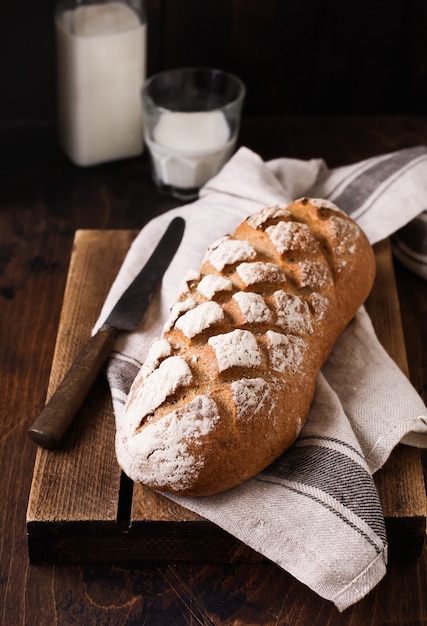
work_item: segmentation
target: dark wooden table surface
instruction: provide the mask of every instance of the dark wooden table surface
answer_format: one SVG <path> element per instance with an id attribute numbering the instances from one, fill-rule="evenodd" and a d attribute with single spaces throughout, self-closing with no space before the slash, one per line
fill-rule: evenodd
<path id="1" fill-rule="evenodd" d="M 13 626 L 141 624 L 156 625 L 244 625 L 427 624 L 427 553 L 419 561 L 390 563 L 385 579 L 363 600 L 342 614 L 273 564 L 227 565 L 188 565 L 135 568 L 105 566 L 29 565 L 27 553 L 25 518 L 36 448 L 27 436 L 27 430 L 44 403 L 75 229 L 139 229 L 152 217 L 177 205 L 175 200 L 158 195 L 151 182 L 147 156 L 90 169 L 78 169 L 68 162 L 57 149 L 54 127 L 2 129 L 0 136 L 1 156 L 0 175 L 0 473 L 2 488 L 0 511 L 0 623 Z M 244 118 L 239 141 L 259 153 L 265 159 L 283 156 L 304 158 L 323 157 L 331 167 L 408 146 L 427 143 L 427 117 L 362 117 L 288 118 Z M 395 267 L 411 380 L 426 402 L 427 390 L 426 337 L 427 283 L 397 263 Z"/>

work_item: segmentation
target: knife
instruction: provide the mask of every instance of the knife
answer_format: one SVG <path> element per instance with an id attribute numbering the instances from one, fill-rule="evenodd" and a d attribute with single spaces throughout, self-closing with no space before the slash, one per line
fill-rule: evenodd
<path id="1" fill-rule="evenodd" d="M 28 431 L 30 439 L 40 446 L 49 449 L 57 448 L 96 379 L 113 347 L 115 340 L 120 332 L 134 330 L 145 314 L 152 296 L 160 284 L 164 274 L 178 249 L 184 233 L 185 223 L 184 218 L 176 217 L 170 223 L 160 241 L 145 265 L 117 302 L 100 329 L 92 336 L 78 356 L 39 416 Z"/>

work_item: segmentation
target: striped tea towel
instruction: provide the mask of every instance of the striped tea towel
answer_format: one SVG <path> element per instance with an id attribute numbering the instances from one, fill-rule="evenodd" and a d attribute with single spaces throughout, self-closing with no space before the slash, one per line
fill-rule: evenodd
<path id="1" fill-rule="evenodd" d="M 215 496 L 200 498 L 169 497 L 215 523 L 273 561 L 342 610 L 361 599 L 380 581 L 386 571 L 387 545 L 383 514 L 372 476 L 384 463 L 398 442 L 427 448 L 427 409 L 417 393 L 378 342 L 366 310 L 362 307 L 340 338 L 318 378 L 315 397 L 307 423 L 294 445 L 266 470 L 240 486 Z M 328 198 L 357 220 L 373 243 L 391 235 L 413 221 L 427 207 L 427 148 L 416 147 L 330 170 L 322 159 L 303 161 L 284 158 L 266 162 L 247 148 L 241 148 L 216 176 L 201 190 L 200 200 L 153 219 L 140 233 L 132 245 L 103 308 L 97 327 L 146 260 L 172 217 L 180 214 L 187 222 L 182 243 L 163 280 L 161 291 L 151 302 L 149 310 L 137 331 L 119 337 L 107 369 L 117 424 L 120 419 L 128 391 L 152 341 L 159 336 L 183 277 L 189 268 L 198 268 L 208 245 L 224 234 L 233 232 L 242 219 L 266 206 L 287 204 L 301 196 Z"/>

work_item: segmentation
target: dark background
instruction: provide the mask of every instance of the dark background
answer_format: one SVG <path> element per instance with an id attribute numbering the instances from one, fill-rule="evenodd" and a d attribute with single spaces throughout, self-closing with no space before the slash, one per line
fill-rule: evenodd
<path id="1" fill-rule="evenodd" d="M 248 90 L 244 113 L 248 115 L 279 114 L 305 115 L 310 114 L 407 114 L 422 115 L 427 112 L 427 0 L 354 0 L 350 2 L 333 0 L 146 0 L 148 20 L 148 74 L 167 68 L 186 65 L 216 66 L 236 73 L 245 81 Z M 55 50 L 53 24 L 54 4 L 53 0 L 0 0 L 0 123 L 3 127 L 13 125 L 52 125 L 55 120 Z"/>
<path id="2" fill-rule="evenodd" d="M 52 0 L 0 0 L 0 471 L 2 490 L 0 513 L 0 622 L 8 626 L 142 624 L 186 624 L 341 625 L 390 624 L 426 624 L 427 555 L 417 562 L 391 562 L 386 577 L 366 599 L 342 614 L 272 564 L 210 565 L 192 563 L 140 569 L 97 565 L 29 566 L 26 539 L 25 516 L 36 450 L 26 431 L 44 406 L 75 232 L 81 229 L 140 229 L 151 218 L 177 206 L 175 199 L 159 195 L 150 178 L 148 155 L 88 168 L 77 168 L 58 150 L 55 125 L 55 59 Z M 205 64 L 231 70 L 245 79 L 248 89 L 240 140 L 266 160 L 285 156 L 306 159 L 320 156 L 332 167 L 427 142 L 427 0 L 334 0 L 148 0 L 148 73 L 179 65 Z M 395 271 L 411 380 L 424 399 L 427 389 L 425 312 L 427 307 L 425 281 L 396 262 Z M 398 498 L 399 510 L 418 510 L 412 499 Z M 396 294 L 380 284 L 381 293 L 397 307 Z M 401 350 L 399 338 L 392 349 Z M 422 526 L 422 515 L 413 520 Z"/>

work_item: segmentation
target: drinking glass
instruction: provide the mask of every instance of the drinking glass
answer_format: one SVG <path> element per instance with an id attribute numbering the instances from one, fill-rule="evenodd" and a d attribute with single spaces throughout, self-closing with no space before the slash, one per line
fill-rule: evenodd
<path id="1" fill-rule="evenodd" d="M 144 137 L 151 159 L 153 180 L 160 190 L 183 200 L 191 200 L 196 198 L 201 187 L 219 171 L 234 151 L 239 131 L 242 108 L 246 92 L 245 85 L 238 77 L 219 69 L 203 68 L 179 68 L 161 72 L 148 78 L 142 90 L 143 115 L 144 119 Z"/>

